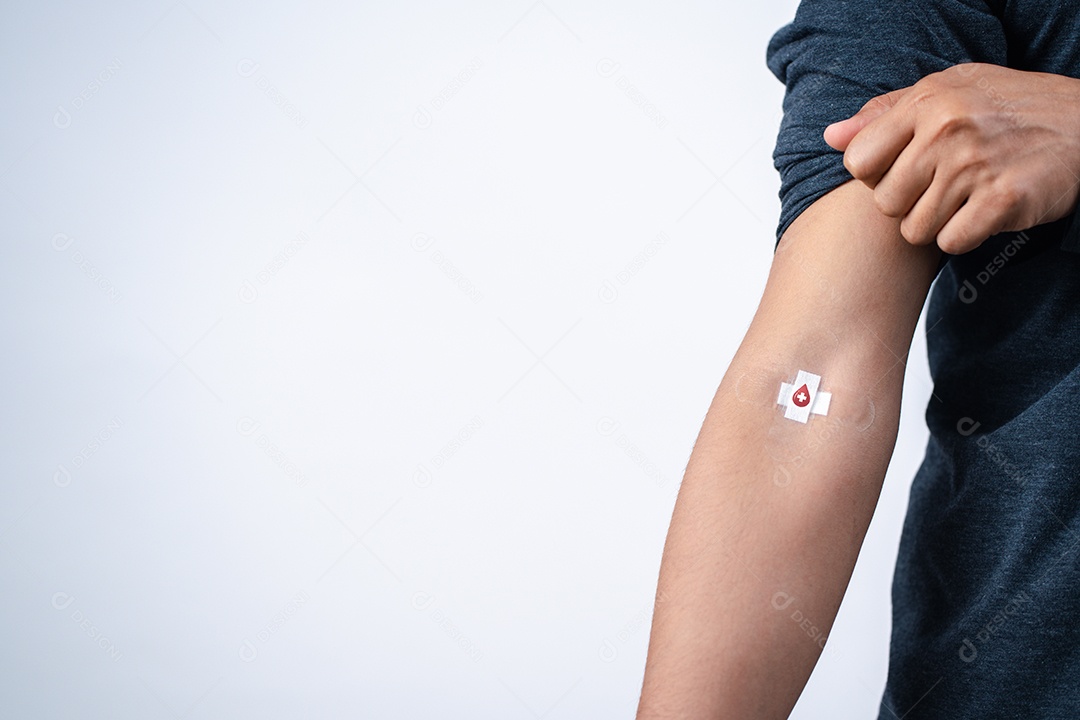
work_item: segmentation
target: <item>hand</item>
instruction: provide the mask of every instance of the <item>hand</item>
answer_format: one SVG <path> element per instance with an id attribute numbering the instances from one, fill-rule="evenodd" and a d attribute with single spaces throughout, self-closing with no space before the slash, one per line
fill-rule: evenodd
<path id="1" fill-rule="evenodd" d="M 916 246 L 936 242 L 945 253 L 967 253 L 995 233 L 1022 230 L 1066 216 L 1076 205 L 1080 183 L 1080 80 L 1060 75 L 1020 71 L 990 64 L 966 63 L 926 76 L 914 85 L 871 99 L 856 115 L 827 127 L 823 137 L 831 147 L 844 152 L 844 164 L 850 173 L 873 190 L 874 203 L 885 216 L 902 218 L 900 229 L 903 237 Z"/>

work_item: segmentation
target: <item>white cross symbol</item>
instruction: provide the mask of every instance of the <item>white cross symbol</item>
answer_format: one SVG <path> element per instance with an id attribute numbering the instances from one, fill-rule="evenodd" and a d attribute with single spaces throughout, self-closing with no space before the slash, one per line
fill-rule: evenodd
<path id="1" fill-rule="evenodd" d="M 785 408 L 784 417 L 803 423 L 807 423 L 811 414 L 827 415 L 831 399 L 831 393 L 817 390 L 821 380 L 820 376 L 803 370 L 799 370 L 793 383 L 782 382 L 777 403 Z"/>

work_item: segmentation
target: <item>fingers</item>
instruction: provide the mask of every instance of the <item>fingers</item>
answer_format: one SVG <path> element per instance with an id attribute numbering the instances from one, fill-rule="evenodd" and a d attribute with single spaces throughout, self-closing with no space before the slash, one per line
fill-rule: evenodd
<path id="1" fill-rule="evenodd" d="M 916 137 L 899 155 L 875 186 L 873 195 L 876 206 L 885 216 L 900 217 L 907 215 L 931 185 L 934 177 L 936 164 L 928 148 Z"/>
<path id="2" fill-rule="evenodd" d="M 902 220 L 900 227 L 901 233 L 906 240 L 915 245 L 926 245 L 940 239 L 939 232 L 955 215 L 969 197 L 969 186 L 953 179 L 948 179 L 938 174 L 933 177 L 929 186 Z"/>
<path id="3" fill-rule="evenodd" d="M 856 114 L 848 119 L 833 123 L 826 127 L 823 136 L 825 142 L 833 148 L 842 152 L 846 149 L 851 140 L 870 120 L 860 118 L 860 114 Z"/>
<path id="4" fill-rule="evenodd" d="M 986 239 L 1002 230 L 1008 219 L 996 210 L 1002 205 L 1000 194 L 995 196 L 993 189 L 984 188 L 975 191 L 963 206 L 959 208 L 937 233 L 937 243 L 942 251 L 951 254 L 961 254 L 977 248 Z"/>
<path id="5" fill-rule="evenodd" d="M 846 119 L 827 126 L 824 132 L 824 138 L 827 144 L 837 150 L 844 151 L 855 136 L 871 122 L 894 107 L 899 100 L 906 94 L 909 88 L 903 88 L 873 98 L 862 106 L 859 112 Z"/>
<path id="6" fill-rule="evenodd" d="M 886 111 L 878 113 L 847 143 L 844 158 L 844 165 L 853 176 L 873 188 L 914 137 L 915 121 L 914 115 L 901 101 L 908 88 L 871 100 L 891 103 Z M 868 115 L 874 111 L 868 109 Z"/>

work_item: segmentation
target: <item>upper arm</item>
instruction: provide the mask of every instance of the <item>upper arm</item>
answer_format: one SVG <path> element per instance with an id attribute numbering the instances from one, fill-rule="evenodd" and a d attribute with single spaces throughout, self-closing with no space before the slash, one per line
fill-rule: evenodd
<path id="1" fill-rule="evenodd" d="M 822 376 L 822 389 L 833 392 L 832 421 L 853 420 L 871 411 L 879 420 L 874 435 L 882 431 L 890 444 L 895 436 L 903 374 L 913 333 L 942 254 L 935 246 L 912 246 L 901 237 L 898 219 L 883 216 L 873 203 L 871 190 L 852 180 L 820 197 L 791 224 L 778 246 L 760 304 L 729 372 L 737 384 L 734 390 L 743 401 L 774 405 L 779 381 L 790 381 L 800 368 Z M 801 429 L 775 412 L 768 435 L 783 442 L 799 440 Z"/>
<path id="2" fill-rule="evenodd" d="M 870 189 L 853 179 L 822 196 L 792 222 L 779 243 L 751 333 L 763 332 L 776 340 L 784 337 L 811 343 L 814 336 L 824 336 L 830 346 L 843 337 L 846 354 L 857 354 L 868 360 L 878 355 L 889 365 L 906 357 L 914 328 L 942 256 L 935 246 L 913 246 L 902 239 L 898 219 L 885 216 L 875 207 Z"/>

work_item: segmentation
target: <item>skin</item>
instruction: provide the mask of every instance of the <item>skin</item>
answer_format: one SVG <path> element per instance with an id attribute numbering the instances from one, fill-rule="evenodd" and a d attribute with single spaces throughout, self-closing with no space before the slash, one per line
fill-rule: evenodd
<path id="1" fill-rule="evenodd" d="M 829 126 L 823 136 L 829 145 L 844 152 L 844 164 L 850 173 L 872 190 L 876 207 L 887 216 L 901 219 L 901 235 L 915 245 L 935 243 L 945 252 L 958 254 L 970 251 L 997 232 L 1022 230 L 1066 216 L 1075 207 L 1080 185 L 1080 80 L 1060 75 L 1021 71 L 990 64 L 966 63 L 927 76 L 914 85 L 871 99 L 855 116 Z"/>
<path id="2" fill-rule="evenodd" d="M 812 670 L 834 620 L 875 507 L 896 439 L 904 366 L 912 334 L 942 252 L 966 253 L 997 232 L 1024 229 L 1065 216 L 1077 204 L 1080 158 L 1080 80 L 972 63 L 931 75 L 912 86 L 871 100 L 859 113 L 826 129 L 825 141 L 844 153 L 844 163 L 855 179 L 821 197 L 792 223 L 779 244 L 758 311 L 715 395 L 691 455 L 674 510 L 662 560 L 638 720 L 788 717 Z M 799 368 L 818 374 L 834 400 L 827 417 L 813 416 L 807 425 L 784 419 L 776 397 L 781 382 L 791 382 Z"/>
<path id="3" fill-rule="evenodd" d="M 941 255 L 935 246 L 912 246 L 901 238 L 898 220 L 884 216 L 875 207 L 870 189 L 852 180 L 819 199 L 793 222 L 779 244 L 762 300 L 744 340 L 718 388 L 696 442 L 677 499 L 663 556 L 638 720 L 677 718 L 787 718 L 819 655 L 842 598 L 875 506 L 896 439 L 904 365 L 912 334 Z M 823 376 L 821 389 L 834 393 L 828 416 L 813 416 L 807 425 L 786 419 L 776 401 L 781 381 L 790 382 L 800 368 Z"/>

